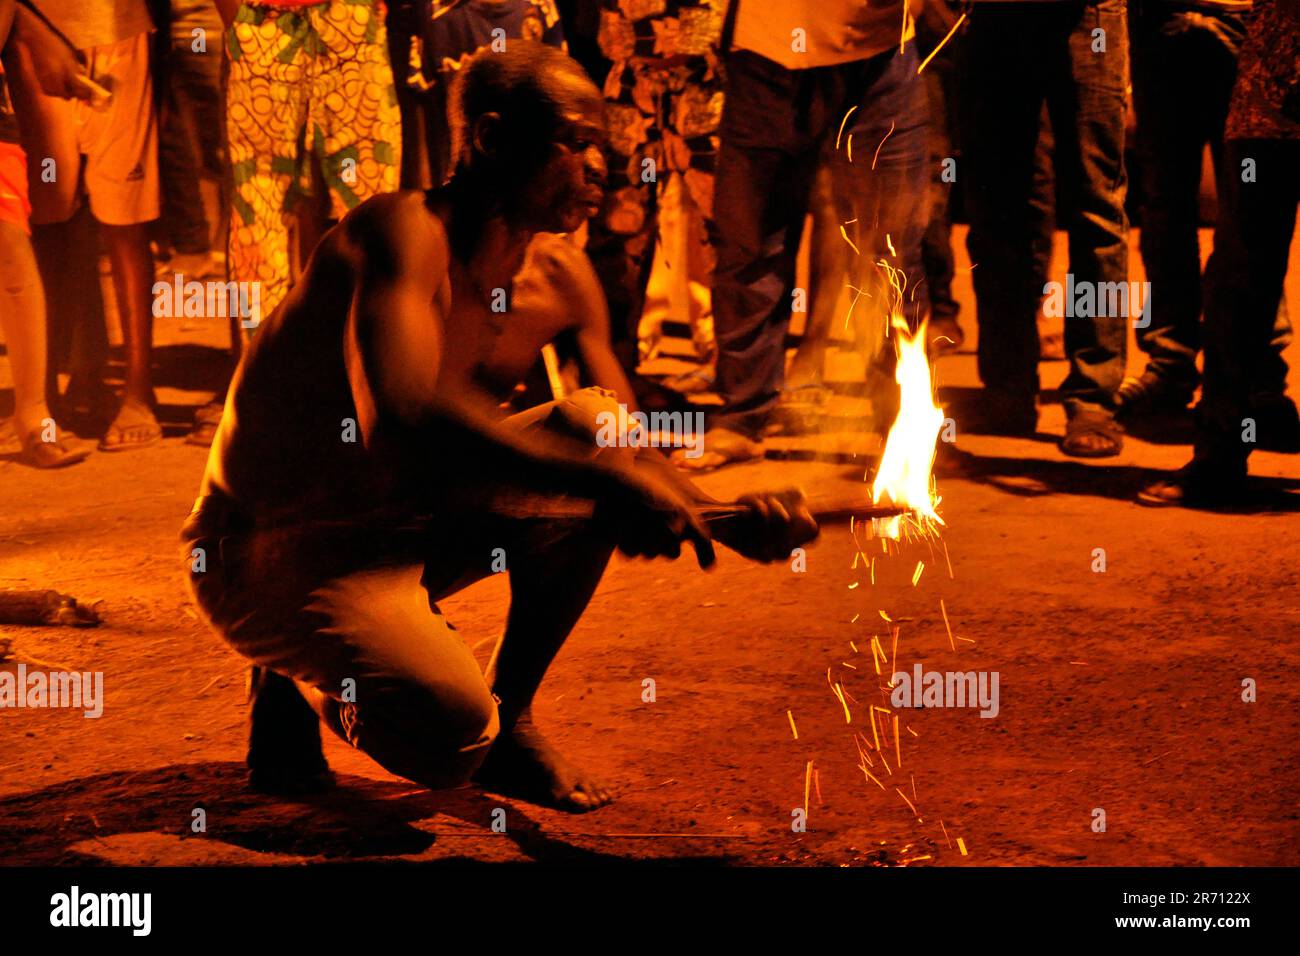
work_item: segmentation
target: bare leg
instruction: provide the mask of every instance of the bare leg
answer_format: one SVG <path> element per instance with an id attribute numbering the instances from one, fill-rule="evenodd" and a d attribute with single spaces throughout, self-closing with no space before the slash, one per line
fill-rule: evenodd
<path id="1" fill-rule="evenodd" d="M 532 700 L 550 664 L 592 598 L 614 548 L 613 539 L 595 524 L 588 524 L 551 546 L 509 557 L 512 597 L 505 635 L 488 666 L 487 680 L 499 703 L 500 734 L 474 779 L 491 790 L 550 803 L 571 811 L 590 811 L 611 801 L 609 789 L 566 761 L 541 735 L 531 719 Z M 555 587 L 555 581 L 565 581 L 565 587 Z"/>
<path id="2" fill-rule="evenodd" d="M 27 235 L 14 224 L 0 222 L 0 328 L 3 332 L 14 382 L 15 400 L 14 424 L 29 462 L 40 467 L 57 467 L 74 463 L 85 458 L 89 450 L 80 443 L 64 441 L 53 421 L 46 399 L 47 330 L 44 291 L 31 243 Z"/>
<path id="3" fill-rule="evenodd" d="M 153 413 L 154 395 L 151 380 L 152 319 L 151 288 L 154 280 L 152 259 L 145 225 L 101 225 L 112 265 L 113 284 L 123 332 L 126 362 L 125 386 L 123 403 L 101 446 L 106 450 L 124 450 L 154 444 L 161 436 L 161 430 Z"/>
<path id="4" fill-rule="evenodd" d="M 3 331 L 14 381 L 15 397 L 15 422 L 20 436 L 41 430 L 44 420 L 50 416 L 45 394 L 46 355 L 45 301 L 42 285 L 30 241 L 20 228 L 10 223 L 0 221 L 0 327 Z"/>

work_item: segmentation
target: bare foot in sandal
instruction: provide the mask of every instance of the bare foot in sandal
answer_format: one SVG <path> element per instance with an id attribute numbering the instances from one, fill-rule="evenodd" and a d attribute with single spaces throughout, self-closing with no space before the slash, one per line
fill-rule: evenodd
<path id="1" fill-rule="evenodd" d="M 1089 458 L 1111 457 L 1119 454 L 1123 446 L 1123 431 L 1111 412 L 1100 410 L 1081 410 L 1069 414 L 1065 434 L 1060 443 L 1061 450 L 1072 457 Z"/>
<path id="2" fill-rule="evenodd" d="M 688 455 L 689 449 L 679 449 L 672 454 L 671 461 L 677 467 L 685 471 L 700 473 L 712 471 L 730 464 L 761 459 L 765 452 L 763 443 L 752 440 L 743 434 L 721 427 L 716 427 L 707 430 L 703 438 L 701 453 L 694 457 Z"/>
<path id="3" fill-rule="evenodd" d="M 133 450 L 150 446 L 157 443 L 162 437 L 162 429 L 152 411 L 148 406 L 131 399 L 125 399 L 117 415 L 99 444 L 100 451 L 112 452 Z"/>
<path id="4" fill-rule="evenodd" d="M 19 461 L 34 468 L 49 469 L 65 467 L 84 461 L 93 451 L 93 444 L 78 438 L 70 432 L 59 428 L 46 411 L 44 417 L 36 420 L 36 424 L 11 418 L 0 424 L 0 447 L 8 448 L 17 445 L 20 450 Z"/>

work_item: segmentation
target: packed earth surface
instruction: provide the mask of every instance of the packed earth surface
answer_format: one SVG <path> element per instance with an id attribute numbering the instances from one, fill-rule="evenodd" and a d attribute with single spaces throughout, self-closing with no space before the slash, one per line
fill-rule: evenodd
<path id="1" fill-rule="evenodd" d="M 1 666 L 104 672 L 105 708 L 97 720 L 69 710 L 0 710 L 0 864 L 281 864 L 358 860 L 877 866 L 1056 865 L 1297 865 L 1300 861 L 1300 561 L 1300 459 L 1257 452 L 1250 507 L 1230 513 L 1142 508 L 1133 497 L 1144 480 L 1189 458 L 1186 422 L 1130 437 L 1120 458 L 1082 463 L 1057 451 L 1065 415 L 1048 392 L 1035 439 L 965 434 L 961 415 L 976 387 L 968 261 L 958 276 L 967 351 L 937 361 L 940 400 L 956 423 L 956 441 L 940 443 L 936 474 L 943 525 L 939 537 L 884 550 L 861 525 L 829 524 L 804 556 L 763 567 L 724 550 L 714 571 L 701 572 L 688 554 L 675 562 L 616 559 L 536 697 L 536 720 L 562 751 L 613 785 L 617 801 L 589 815 L 570 815 L 473 789 L 432 793 L 392 776 L 336 738 L 324 742 L 339 785 L 328 794 L 300 799 L 267 798 L 249 789 L 244 768 L 247 666 L 201 623 L 183 585 L 176 535 L 196 493 L 206 451 L 183 443 L 185 418 L 211 391 L 180 389 L 183 369 L 221 346 L 224 329 L 159 319 L 158 356 L 168 439 L 149 450 L 92 456 L 84 465 L 49 474 L 0 457 L 0 589 L 54 589 L 100 605 L 99 627 L 0 627 Z M 756 463 L 721 471 L 701 481 L 718 498 L 795 484 L 816 497 L 868 496 L 872 441 L 862 433 Z M 997 673 L 998 713 L 982 718 L 979 707 L 895 708 L 879 688 L 892 670 L 909 671 Z M 441 604 L 482 662 L 504 626 L 509 582 L 498 574 Z M 1044 363 L 1044 386 L 1059 384 L 1065 365 Z M 872 740 L 870 776 L 860 768 L 860 740 Z M 1300 303 L 1300 269 L 1294 256 L 1289 298 Z M 1294 393 L 1300 346 L 1289 348 Z"/>

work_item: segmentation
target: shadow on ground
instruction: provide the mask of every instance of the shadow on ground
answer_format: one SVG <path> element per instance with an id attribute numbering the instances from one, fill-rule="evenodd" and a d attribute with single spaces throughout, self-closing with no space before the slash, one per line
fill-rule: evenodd
<path id="1" fill-rule="evenodd" d="M 464 836 L 511 840 L 519 852 L 535 862 L 574 865 L 621 863 L 724 864 L 732 862 L 726 855 L 682 857 L 662 861 L 581 848 L 550 832 L 516 803 L 508 803 L 509 827 L 500 838 L 490 835 L 491 811 L 505 802 L 474 789 L 433 792 L 415 789 L 412 784 L 342 775 L 336 788 L 323 794 L 293 799 L 267 797 L 248 789 L 245 767 L 232 761 L 173 765 L 135 772 L 113 772 L 83 777 L 35 791 L 0 799 L 0 860 L 21 865 L 103 865 L 103 858 L 73 848 L 78 844 L 124 834 L 157 833 L 177 838 L 209 841 L 267 855 L 267 863 L 283 863 L 286 856 L 339 861 L 425 856 L 439 844 L 451 851 L 409 862 L 436 864 L 473 862 L 484 857 L 467 855 Z M 441 832 L 422 829 L 413 824 L 438 815 L 459 821 Z M 208 831 L 199 835 L 191 831 L 194 808 L 205 809 Z"/>

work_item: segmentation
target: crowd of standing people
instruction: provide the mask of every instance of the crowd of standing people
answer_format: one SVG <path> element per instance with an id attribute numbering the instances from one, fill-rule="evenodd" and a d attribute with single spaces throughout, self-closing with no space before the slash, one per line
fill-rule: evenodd
<path id="1" fill-rule="evenodd" d="M 784 403 L 827 400 L 821 369 L 830 308 L 849 285 L 859 328 L 868 329 L 869 378 L 889 381 L 889 315 L 927 326 L 936 355 L 964 341 L 953 285 L 952 222 L 968 220 L 982 394 L 971 428 L 1019 436 L 1038 429 L 1040 327 L 1054 229 L 1068 237 L 1068 292 L 1092 290 L 1064 319 L 1063 453 L 1090 459 L 1120 454 L 1126 423 L 1186 409 L 1201 388 L 1195 456 L 1186 469 L 1141 493 L 1147 503 L 1223 503 L 1241 495 L 1251 448 L 1300 449 L 1300 421 L 1284 387 L 1290 328 L 1282 290 L 1295 223 L 1300 122 L 1300 4 L 1295 0 L 932 0 L 875 4 L 839 0 L 0 0 L 0 319 L 14 379 L 15 410 L 4 426 L 32 465 L 51 468 L 81 462 L 96 447 L 60 424 L 96 429 L 100 451 L 128 452 L 160 441 L 152 377 L 153 284 L 160 275 L 256 284 L 263 316 L 288 297 L 319 239 L 345 213 L 380 193 L 436 187 L 449 176 L 457 150 L 446 113 L 454 78 L 472 56 L 527 42 L 566 49 L 603 91 L 607 180 L 603 205 L 578 237 L 603 296 L 601 330 L 622 369 L 629 401 L 651 398 L 636 369 L 645 352 L 647 292 L 668 206 L 678 215 L 685 276 L 712 292 L 683 315 L 721 399 L 698 457 L 677 456 L 678 466 L 696 471 L 759 458 Z M 105 252 L 125 351 L 121 393 L 104 386 L 109 347 L 98 275 Z M 1198 238 L 1203 157 L 1208 146 L 1217 201 L 1213 251 L 1203 275 Z M 1148 293 L 1106 296 L 1129 285 L 1129 209 L 1137 212 Z M 224 394 L 197 412 L 188 441 L 210 443 L 221 419 Z M 796 253 L 812 217 L 812 289 L 796 289 Z M 807 312 L 804 347 L 788 369 L 786 341 L 793 313 Z M 1139 376 L 1124 378 L 1129 323 L 1147 360 Z M 253 329 L 231 317 L 232 362 Z"/>

